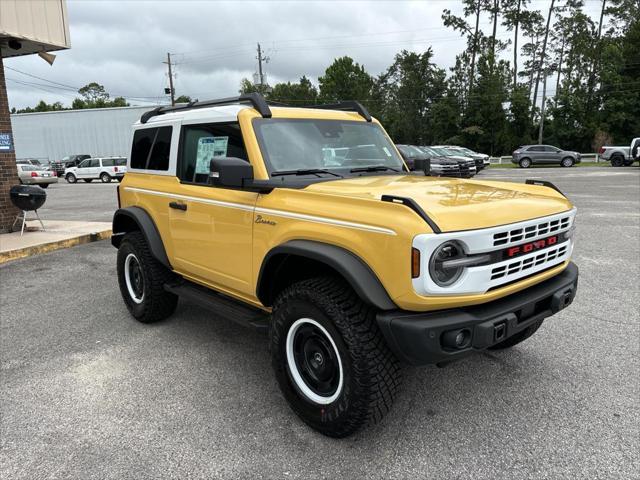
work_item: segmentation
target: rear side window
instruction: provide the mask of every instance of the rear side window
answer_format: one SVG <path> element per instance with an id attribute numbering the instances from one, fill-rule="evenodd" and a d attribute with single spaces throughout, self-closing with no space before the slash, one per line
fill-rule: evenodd
<path id="1" fill-rule="evenodd" d="M 167 171 L 169 166 L 169 158 L 172 128 L 171 126 L 157 128 L 139 129 L 134 134 L 131 156 L 131 168 L 140 169 L 160 170 Z"/>

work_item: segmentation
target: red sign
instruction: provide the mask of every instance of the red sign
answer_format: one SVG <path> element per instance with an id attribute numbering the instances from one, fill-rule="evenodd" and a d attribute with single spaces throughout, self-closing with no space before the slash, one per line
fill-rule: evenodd
<path id="1" fill-rule="evenodd" d="M 512 257 L 533 252 L 534 251 L 556 244 L 558 240 L 558 236 L 556 235 L 524 244 L 508 248 L 506 251 L 506 257 Z"/>

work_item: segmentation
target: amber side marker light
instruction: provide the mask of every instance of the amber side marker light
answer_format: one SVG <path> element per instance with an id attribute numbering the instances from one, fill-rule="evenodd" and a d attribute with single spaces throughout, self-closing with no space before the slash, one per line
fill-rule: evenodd
<path id="1" fill-rule="evenodd" d="M 418 278 L 420 275 L 420 252 L 417 248 L 412 248 L 411 261 L 411 266 L 412 278 Z"/>

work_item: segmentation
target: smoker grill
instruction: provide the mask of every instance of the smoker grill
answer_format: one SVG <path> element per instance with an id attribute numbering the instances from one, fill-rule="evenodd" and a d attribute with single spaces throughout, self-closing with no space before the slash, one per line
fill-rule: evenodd
<path id="1" fill-rule="evenodd" d="M 44 225 L 38 214 L 37 209 L 41 207 L 46 201 L 46 192 L 41 188 L 33 186 L 17 185 L 10 188 L 10 198 L 12 202 L 21 212 L 14 221 L 12 229 L 20 220 L 22 223 L 21 232 L 21 236 L 23 235 L 27 219 L 27 213 L 33 211 L 41 225 L 43 230 L 45 230 Z"/>

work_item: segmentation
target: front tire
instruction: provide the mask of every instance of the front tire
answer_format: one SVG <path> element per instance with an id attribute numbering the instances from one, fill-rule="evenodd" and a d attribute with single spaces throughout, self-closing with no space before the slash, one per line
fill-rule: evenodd
<path id="1" fill-rule="evenodd" d="M 522 168 L 528 168 L 530 167 L 532 163 L 530 159 L 526 158 L 519 160 L 519 166 Z"/>
<path id="2" fill-rule="evenodd" d="M 118 250 L 117 261 L 117 268 L 119 287 L 124 301 L 131 314 L 140 322 L 149 323 L 160 321 L 171 315 L 176 309 L 178 298 L 175 294 L 164 291 L 164 284 L 174 280 L 175 275 L 168 269 L 154 258 L 142 233 L 137 231 L 126 234 L 122 241 Z"/>
<path id="3" fill-rule="evenodd" d="M 305 423 L 325 435 L 339 438 L 348 436 L 366 425 L 380 421 L 389 410 L 398 391 L 401 379 L 400 364 L 388 348 L 375 320 L 376 310 L 363 302 L 343 280 L 330 277 L 319 277 L 299 282 L 285 289 L 275 301 L 270 331 L 270 346 L 272 365 L 281 390 L 290 406 Z"/>
<path id="4" fill-rule="evenodd" d="M 110 183 L 111 181 L 111 176 L 107 173 L 102 173 L 100 176 L 100 181 L 101 179 L 102 183 Z"/>
<path id="5" fill-rule="evenodd" d="M 70 173 L 66 175 L 65 178 L 68 183 L 73 184 L 77 182 L 77 179 L 75 175 L 71 173 Z"/>

